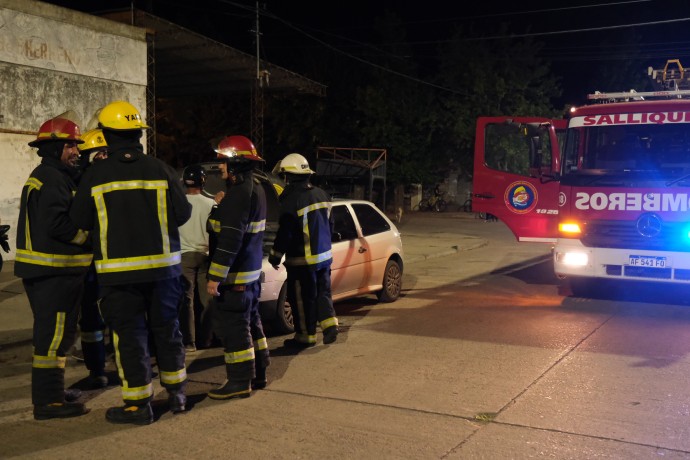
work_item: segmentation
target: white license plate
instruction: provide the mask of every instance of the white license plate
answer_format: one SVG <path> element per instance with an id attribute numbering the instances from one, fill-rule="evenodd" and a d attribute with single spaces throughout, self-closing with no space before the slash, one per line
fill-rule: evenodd
<path id="1" fill-rule="evenodd" d="M 670 267 L 670 261 L 665 257 L 648 256 L 630 255 L 628 264 L 631 266 L 649 267 L 656 268 L 665 268 Z"/>

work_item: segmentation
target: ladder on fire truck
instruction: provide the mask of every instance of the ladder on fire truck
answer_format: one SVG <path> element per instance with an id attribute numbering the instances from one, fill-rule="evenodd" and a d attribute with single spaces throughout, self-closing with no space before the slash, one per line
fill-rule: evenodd
<path id="1" fill-rule="evenodd" d="M 588 94 L 587 99 L 597 101 L 601 103 L 638 101 L 645 100 L 645 98 L 652 99 L 686 98 L 690 96 L 690 68 L 686 69 L 681 65 L 679 59 L 672 59 L 667 61 L 663 69 L 658 69 L 648 68 L 648 76 L 655 90 L 650 92 L 637 92 L 633 90 L 626 92 L 602 93 L 597 91 L 593 94 Z"/>

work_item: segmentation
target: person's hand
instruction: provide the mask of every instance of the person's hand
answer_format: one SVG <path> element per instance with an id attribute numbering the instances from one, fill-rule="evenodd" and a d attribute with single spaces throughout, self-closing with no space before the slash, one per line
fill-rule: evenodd
<path id="1" fill-rule="evenodd" d="M 269 255 L 268 260 L 268 262 L 272 265 L 274 269 L 278 270 L 282 257 L 281 257 L 274 255 Z"/>
<path id="2" fill-rule="evenodd" d="M 211 296 L 216 297 L 220 295 L 219 290 L 218 292 L 218 287 L 220 283 L 218 281 L 208 280 L 207 285 L 207 293 Z"/>
<path id="3" fill-rule="evenodd" d="M 220 204 L 225 195 L 225 192 L 221 191 L 220 191 L 214 196 L 214 200 L 216 204 Z"/>

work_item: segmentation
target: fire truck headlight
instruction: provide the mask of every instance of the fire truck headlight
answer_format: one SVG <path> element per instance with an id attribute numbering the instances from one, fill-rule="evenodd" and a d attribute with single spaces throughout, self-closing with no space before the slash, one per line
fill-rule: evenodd
<path id="1" fill-rule="evenodd" d="M 589 261 L 588 254 L 581 252 L 564 252 L 556 254 L 557 261 L 565 265 L 575 267 L 580 267 L 588 265 Z"/>

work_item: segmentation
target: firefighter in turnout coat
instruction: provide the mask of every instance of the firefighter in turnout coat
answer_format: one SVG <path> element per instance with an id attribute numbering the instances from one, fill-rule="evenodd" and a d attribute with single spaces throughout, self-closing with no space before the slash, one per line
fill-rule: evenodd
<path id="1" fill-rule="evenodd" d="M 76 340 L 79 309 L 85 275 L 92 259 L 88 242 L 88 234 L 79 228 L 68 216 L 76 186 L 78 154 L 77 145 L 82 142 L 78 125 L 64 114 L 43 123 L 35 140 L 28 144 L 37 148 L 42 161 L 33 171 L 22 189 L 17 236 L 17 251 L 15 263 L 15 275 L 22 279 L 33 315 L 33 349 L 31 383 L 35 420 L 80 416 L 89 412 L 83 404 L 75 401 L 74 393 L 65 393 L 64 382 L 66 355 Z"/>
<path id="2" fill-rule="evenodd" d="M 149 347 L 149 330 L 153 337 L 161 385 L 168 391 L 168 406 L 173 413 L 186 411 L 186 397 L 184 392 L 187 381 L 184 349 L 178 321 L 178 305 L 182 294 L 180 261 L 181 257 L 178 227 L 190 219 L 191 207 L 174 170 L 156 158 L 144 154 L 141 142 L 142 130 L 147 128 L 136 108 L 126 101 L 115 101 L 102 108 L 98 115 L 98 121 L 109 149 L 108 158 L 89 167 L 80 182 L 70 215 L 75 222 L 93 232 L 94 260 L 101 293 L 100 311 L 112 332 L 124 406 L 107 409 L 106 419 L 113 423 L 149 424 L 154 421 L 150 402 L 153 397 L 151 359 Z"/>
<path id="3" fill-rule="evenodd" d="M 335 342 L 339 331 L 331 294 L 331 265 L 332 261 L 331 244 L 332 225 L 330 216 L 331 200 L 326 192 L 310 183 L 309 177 L 314 173 L 306 159 L 301 154 L 291 153 L 277 164 L 273 172 L 284 176 L 287 185 L 280 197 L 281 207 L 278 230 L 269 257 L 269 263 L 277 268 L 284 255 L 287 274 L 287 297 L 292 310 L 295 328 L 295 336 L 283 342 L 286 347 L 304 348 L 316 345 L 316 327 L 318 321 L 323 333 L 323 343 L 328 344 Z"/>
<path id="4" fill-rule="evenodd" d="M 207 293 L 215 299 L 214 333 L 222 340 L 227 378 L 222 386 L 209 392 L 208 397 L 220 400 L 249 397 L 253 389 L 260 389 L 266 386 L 266 368 L 269 364 L 269 352 L 259 312 L 260 282 L 263 257 L 263 239 L 266 222 L 266 199 L 263 187 L 252 171 L 264 162 L 250 140 L 243 136 L 228 136 L 221 140 L 216 151 L 221 162 L 221 171 L 228 187 L 225 196 L 208 220 L 213 236 L 211 262 L 208 272 Z"/>

